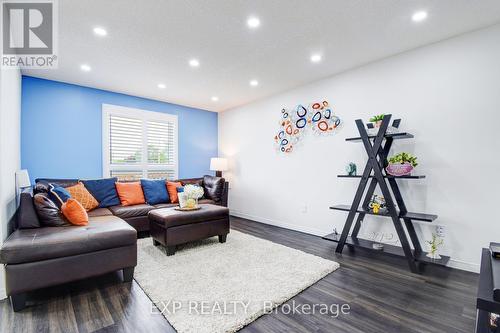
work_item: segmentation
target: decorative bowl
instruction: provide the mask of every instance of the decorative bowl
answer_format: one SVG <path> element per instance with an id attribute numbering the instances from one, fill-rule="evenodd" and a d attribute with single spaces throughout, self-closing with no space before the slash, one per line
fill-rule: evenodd
<path id="1" fill-rule="evenodd" d="M 401 176 L 410 175 L 412 171 L 415 168 L 408 162 L 404 162 L 406 163 L 399 163 L 389 164 L 386 168 L 386 172 L 391 175 L 394 176 Z"/>
<path id="2" fill-rule="evenodd" d="M 191 208 L 187 208 L 187 207 L 182 208 L 178 206 L 174 207 L 175 210 L 182 211 L 192 211 L 201 209 L 201 207 L 199 206 Z"/>

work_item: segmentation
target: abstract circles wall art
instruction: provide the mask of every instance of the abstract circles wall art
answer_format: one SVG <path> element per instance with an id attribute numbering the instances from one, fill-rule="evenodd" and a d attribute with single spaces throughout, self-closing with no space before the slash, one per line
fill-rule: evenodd
<path id="1" fill-rule="evenodd" d="M 300 104 L 293 109 L 282 108 L 281 113 L 281 117 L 279 123 L 279 128 L 277 133 L 274 138 L 277 151 L 284 154 L 292 152 L 297 145 L 307 133 L 311 131 L 316 135 L 322 136 L 336 133 L 342 125 L 342 120 L 334 114 L 333 109 L 327 101 L 311 103 L 307 106 Z"/>

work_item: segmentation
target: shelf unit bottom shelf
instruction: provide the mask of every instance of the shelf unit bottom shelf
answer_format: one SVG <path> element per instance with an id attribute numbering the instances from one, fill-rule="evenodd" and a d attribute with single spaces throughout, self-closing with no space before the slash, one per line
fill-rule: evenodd
<path id="1" fill-rule="evenodd" d="M 402 247 L 386 244 L 384 244 L 383 250 L 377 250 L 372 247 L 373 244 L 377 242 L 355 237 L 347 237 L 346 245 L 351 246 L 357 247 L 376 252 L 394 256 L 405 257 Z M 414 254 L 416 261 L 424 263 L 445 266 L 448 262 L 450 258 L 449 256 L 441 256 L 441 259 L 432 259 L 426 256 L 427 252 L 422 252 L 418 254 Z M 340 236 L 339 234 L 332 233 L 321 238 L 338 243 Z"/>

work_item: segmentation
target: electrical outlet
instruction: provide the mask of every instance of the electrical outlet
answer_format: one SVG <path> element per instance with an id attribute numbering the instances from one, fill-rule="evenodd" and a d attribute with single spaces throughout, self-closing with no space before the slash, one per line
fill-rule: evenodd
<path id="1" fill-rule="evenodd" d="M 445 238 L 445 227 L 442 225 L 436 225 L 436 235 L 441 238 Z"/>
<path id="2" fill-rule="evenodd" d="M 305 204 L 301 206 L 301 212 L 303 213 L 307 213 L 308 209 L 307 204 L 306 206 Z"/>

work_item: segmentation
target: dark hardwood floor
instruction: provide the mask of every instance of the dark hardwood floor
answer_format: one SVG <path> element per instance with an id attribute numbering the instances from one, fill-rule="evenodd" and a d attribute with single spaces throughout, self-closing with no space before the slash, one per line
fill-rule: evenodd
<path id="1" fill-rule="evenodd" d="M 241 332 L 377 332 L 473 332 L 478 275 L 442 267 L 428 266 L 423 275 L 410 274 L 405 259 L 374 255 L 358 249 L 354 252 L 346 249 L 341 256 L 334 253 L 336 244 L 314 236 L 232 217 L 231 221 L 233 229 L 339 262 L 340 268 L 293 298 L 296 304 L 350 304 L 350 314 L 335 317 L 318 313 L 314 315 L 286 315 L 279 312 L 263 316 L 241 330 Z M 0 332 L 176 332 L 162 316 L 151 312 L 151 302 L 136 282 L 121 284 L 121 273 L 113 273 L 104 276 L 46 289 L 30 294 L 28 301 L 30 306 L 21 312 L 13 313 L 8 300 L 0 301 Z"/>

